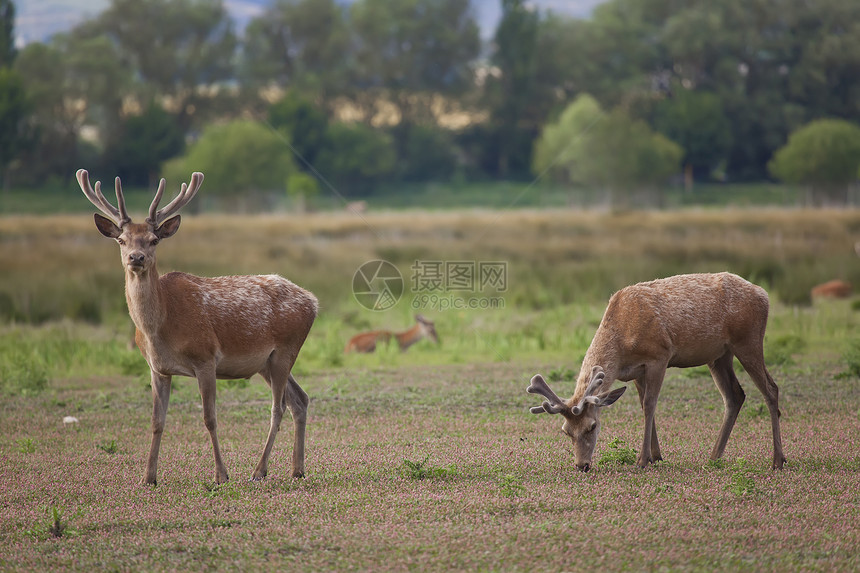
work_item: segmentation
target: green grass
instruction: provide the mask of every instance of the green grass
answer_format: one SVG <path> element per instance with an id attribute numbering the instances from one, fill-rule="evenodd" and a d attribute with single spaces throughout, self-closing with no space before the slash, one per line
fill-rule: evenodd
<path id="1" fill-rule="evenodd" d="M 601 455 L 598 462 L 599 466 L 610 465 L 631 465 L 636 463 L 637 459 L 637 454 L 635 450 L 625 445 L 624 441 L 618 438 L 613 438 L 607 445 L 605 450 Z"/>
<path id="2" fill-rule="evenodd" d="M 271 394 L 261 378 L 218 382 L 218 433 L 231 482 L 214 485 L 212 454 L 195 381 L 178 376 L 173 386 L 155 488 L 140 485 L 150 441 L 151 394 L 146 363 L 128 344 L 131 336 L 116 245 L 98 235 L 88 217 L 0 217 L 0 396 L 0 571 L 79 569 L 116 570 L 288 569 L 319 570 L 563 570 L 571 567 L 616 570 L 857 570 L 860 539 L 860 448 L 856 432 L 860 409 L 855 341 L 860 315 L 853 300 L 795 303 L 808 285 L 838 276 L 860 283 L 853 243 L 860 232 L 860 214 L 852 211 L 688 211 L 662 213 L 524 212 L 370 213 L 366 222 L 340 213 L 294 217 L 188 217 L 176 237 L 159 247 L 159 267 L 212 275 L 277 271 L 316 292 L 323 307 L 294 371 L 310 398 L 305 480 L 290 479 L 292 423 L 284 419 L 265 481 L 248 482 L 261 453 L 269 423 Z M 524 392 L 532 375 L 541 371 L 567 397 L 611 292 L 634 281 L 681 272 L 726 269 L 738 271 L 769 289 L 772 301 L 765 351 L 779 390 L 786 469 L 773 473 L 769 416 L 759 393 L 739 368 L 747 398 L 722 460 L 707 460 L 722 419 L 722 402 L 706 368 L 668 371 L 655 418 L 664 461 L 641 470 L 629 445 L 642 443 L 642 414 L 634 391 L 603 411 L 593 471 L 576 471 L 569 438 L 561 434 L 559 417 L 530 415 L 536 398 Z M 509 273 L 504 309 L 419 310 L 435 321 L 441 343 L 421 342 L 403 353 L 391 344 L 370 355 L 343 354 L 349 336 L 374 328 L 405 329 L 413 323 L 412 292 L 392 310 L 374 313 L 357 306 L 349 286 L 358 265 L 382 254 L 397 262 L 407 282 L 414 259 L 508 261 Z M 69 414 L 80 423 L 63 425 Z"/>
<path id="3" fill-rule="evenodd" d="M 194 382 L 180 378 L 174 385 L 156 488 L 140 486 L 148 448 L 149 392 L 132 377 L 114 375 L 83 383 L 79 377 L 58 377 L 47 391 L 36 397 L 4 397 L 0 422 L 0 477 L 6 485 L 0 516 L 0 564 L 7 571 L 53 568 L 170 569 L 280 566 L 286 568 L 403 570 L 418 559 L 423 570 L 556 570 L 568 563 L 567 554 L 577 554 L 579 565 L 612 570 L 685 567 L 694 562 L 709 570 L 764 569 L 853 569 L 857 564 L 857 515 L 860 457 L 854 444 L 860 398 L 852 389 L 856 381 L 820 377 L 813 383 L 794 367 L 772 369 L 781 387 L 783 436 L 789 463 L 780 473 L 771 471 L 769 420 L 740 417 L 722 461 L 706 461 L 722 416 L 720 399 L 710 380 L 668 373 L 657 416 L 664 461 L 641 471 L 632 464 L 600 464 L 587 474 L 577 471 L 559 420 L 527 413 L 534 398 L 523 391 L 531 374 L 554 367 L 540 361 L 428 366 L 413 364 L 356 369 L 347 367 L 319 370 L 301 380 L 311 398 L 306 479 L 289 478 L 291 425 L 286 419 L 274 448 L 267 480 L 248 482 L 264 443 L 269 414 L 268 389 L 258 378 L 245 385 L 218 387 L 219 438 L 232 481 L 220 486 L 213 485 L 211 451 Z M 641 441 L 641 413 L 636 397 L 626 396 L 604 412 L 596 457 Z M 596 553 L 588 538 L 570 531 L 600 531 L 608 540 Z M 29 437 L 37 445 L 35 453 L 21 453 L 18 441 Z M 62 427 L 61 417 L 71 411 L 81 420 L 75 427 Z M 832 363 L 806 358 L 817 371 L 834 372 Z M 645 539 L 640 545 L 621 542 L 632 530 Z M 109 455 L 95 444 L 109 446 L 115 440 L 117 452 Z M 107 395 L 112 407 L 105 409 L 100 394 Z M 741 377 L 752 398 L 751 384 Z M 562 546 L 565 556 L 550 550 Z M 530 544 L 515 542 L 528 535 Z"/>

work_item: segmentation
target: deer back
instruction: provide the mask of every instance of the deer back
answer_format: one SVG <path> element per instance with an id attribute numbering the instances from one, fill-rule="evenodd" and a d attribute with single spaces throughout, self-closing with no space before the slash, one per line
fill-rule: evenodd
<path id="1" fill-rule="evenodd" d="M 576 403 L 583 395 L 593 366 L 605 368 L 607 385 L 616 379 L 628 381 L 636 377 L 642 364 L 663 356 L 667 366 L 686 367 L 705 364 L 723 354 L 732 343 L 750 336 L 764 336 L 769 306 L 767 292 L 735 274 L 725 273 L 679 275 L 624 287 L 611 297 L 585 358 L 572 402 Z"/>

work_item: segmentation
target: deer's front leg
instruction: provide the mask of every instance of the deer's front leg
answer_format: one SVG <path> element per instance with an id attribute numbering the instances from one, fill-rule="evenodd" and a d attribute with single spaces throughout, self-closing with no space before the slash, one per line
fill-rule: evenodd
<path id="1" fill-rule="evenodd" d="M 657 444 L 655 417 L 657 401 L 665 373 L 665 365 L 660 368 L 650 368 L 644 377 L 637 381 L 637 389 L 640 394 L 640 399 L 645 419 L 643 441 L 637 461 L 639 467 L 645 468 L 650 463 L 661 459 L 659 445 L 653 451 L 651 446 Z"/>
<path id="2" fill-rule="evenodd" d="M 651 435 L 651 461 L 660 461 L 662 458 L 660 447 L 656 429 L 656 420 L 652 418 Z M 643 410 L 643 415 L 645 410 L 644 403 L 645 390 L 643 385 L 638 380 L 634 380 L 639 398 L 640 404 Z"/>
<path id="3" fill-rule="evenodd" d="M 151 428 L 152 434 L 150 451 L 148 459 L 146 473 L 142 483 L 156 485 L 157 481 L 157 465 L 161 440 L 163 433 L 170 396 L 172 376 L 166 375 L 161 375 L 151 370 L 151 385 L 153 401 Z"/>
<path id="4" fill-rule="evenodd" d="M 221 484 L 227 482 L 229 478 L 226 468 L 221 456 L 217 432 L 216 399 L 216 378 L 214 365 L 213 365 L 197 372 L 197 379 L 202 401 L 204 423 L 210 435 L 213 449 L 215 466 L 215 480 L 216 484 Z"/>

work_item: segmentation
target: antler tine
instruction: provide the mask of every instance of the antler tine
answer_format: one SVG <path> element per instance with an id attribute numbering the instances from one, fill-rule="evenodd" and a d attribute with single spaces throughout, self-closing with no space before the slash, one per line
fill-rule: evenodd
<path id="1" fill-rule="evenodd" d="M 577 405 L 571 408 L 571 412 L 577 416 L 581 414 L 586 403 L 592 401 L 598 400 L 594 397 L 599 389 L 603 384 L 605 380 L 605 374 L 601 366 L 594 366 L 592 369 L 591 378 L 585 392 Z"/>
<path id="2" fill-rule="evenodd" d="M 149 215 L 145 221 L 155 226 L 157 219 L 157 215 L 156 211 L 159 203 L 163 195 L 165 188 L 166 182 L 163 177 L 160 181 L 156 194 L 149 208 Z"/>
<path id="3" fill-rule="evenodd" d="M 163 208 L 157 211 L 154 219 L 156 226 L 160 225 L 162 222 L 174 214 L 180 209 L 191 201 L 196 194 L 202 184 L 204 177 L 203 173 L 195 171 L 192 175 L 190 184 L 183 183 L 181 187 L 180 192 L 170 203 Z"/>
<path id="4" fill-rule="evenodd" d="M 100 211 L 118 225 L 122 222 L 122 217 L 120 211 L 109 203 L 102 193 L 101 190 L 100 180 L 95 183 L 95 189 L 91 186 L 87 170 L 83 169 L 79 169 L 76 173 L 76 178 L 83 192 L 90 202 Z"/>
<path id="5" fill-rule="evenodd" d="M 115 189 L 117 200 L 118 210 L 120 217 L 120 222 L 117 224 L 121 227 L 131 221 L 131 218 L 128 216 L 125 204 L 124 196 L 122 190 L 120 177 L 115 177 Z"/>
<path id="6" fill-rule="evenodd" d="M 605 374 L 601 366 L 595 366 L 592 368 L 591 379 L 586 389 L 584 396 L 590 396 L 595 395 L 598 389 L 602 386 L 605 379 Z"/>
<path id="7" fill-rule="evenodd" d="M 539 373 L 531 379 L 530 384 L 527 388 L 527 392 L 544 396 L 548 401 L 543 402 L 542 406 L 533 407 L 529 410 L 533 413 L 538 414 L 544 412 L 552 414 L 556 414 L 568 409 L 565 403 L 548 385 L 543 377 Z"/>

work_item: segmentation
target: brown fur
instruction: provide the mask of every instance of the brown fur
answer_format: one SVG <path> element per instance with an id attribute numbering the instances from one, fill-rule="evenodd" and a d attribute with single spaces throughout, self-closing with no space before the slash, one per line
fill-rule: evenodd
<path id="1" fill-rule="evenodd" d="M 395 338 L 401 351 L 405 351 L 412 345 L 426 337 L 435 343 L 439 343 L 434 323 L 421 315 L 415 314 L 416 324 L 405 331 L 397 333 L 387 330 L 378 330 L 357 334 L 349 340 L 345 348 L 345 352 L 373 353 L 379 343 L 387 343 L 391 338 Z"/>
<path id="2" fill-rule="evenodd" d="M 852 295 L 853 289 L 852 284 L 843 280 L 836 279 L 818 285 L 812 288 L 810 293 L 812 298 L 848 298 Z"/>
<path id="3" fill-rule="evenodd" d="M 78 178 L 84 193 L 109 218 L 95 214 L 96 226 L 102 234 L 118 242 L 125 271 L 126 297 L 130 315 L 136 327 L 135 341 L 150 367 L 153 404 L 151 445 L 144 482 L 156 485 L 158 455 L 169 401 L 172 376 L 181 375 L 197 378 L 202 401 L 204 421 L 212 442 L 215 464 L 215 482 L 222 483 L 229 479 L 219 448 L 215 407 L 216 379 L 247 378 L 260 373 L 271 388 L 273 397 L 269 434 L 262 456 L 253 474 L 254 480 L 266 477 L 268 459 L 285 410 L 289 408 L 294 421 L 293 477 L 301 477 L 304 472 L 305 432 L 308 398 L 291 374 L 291 369 L 318 313 L 318 302 L 311 293 L 276 275 L 259 276 L 199 277 L 177 271 L 160 276 L 156 264 L 156 244 L 177 232 L 181 220 L 178 215 L 162 222 L 155 210 L 163 188 L 163 180 L 146 223 L 134 223 L 126 216 L 121 190 L 117 179 L 117 195 L 122 217 L 103 200 L 97 183 L 95 192 L 90 188 L 87 173 L 80 169 Z M 202 181 L 201 173 L 193 182 L 185 201 L 172 202 L 165 210 L 174 213 L 193 196 Z M 180 196 L 186 195 L 184 183 Z"/>
<path id="4" fill-rule="evenodd" d="M 737 357 L 764 396 L 771 416 L 774 448 L 773 468 L 781 468 L 784 462 L 779 425 L 778 388 L 764 365 L 763 344 L 769 308 L 768 296 L 763 289 L 732 273 L 681 275 L 626 287 L 612 296 L 582 365 L 573 397 L 559 405 L 553 404 L 554 400 L 541 377 L 530 386 L 529 391 L 546 395 L 551 402 L 532 410 L 538 413 L 551 406 L 565 417 L 563 430 L 573 441 L 577 467 L 584 470 L 589 468 L 600 426 L 599 409 L 612 403 L 623 393 L 623 389 L 611 393 L 603 392 L 615 380 L 634 381 L 645 418 L 645 431 L 638 459 L 640 468 L 661 458 L 654 419 L 658 397 L 667 367 L 690 367 L 708 364 L 714 380 L 724 399 L 726 409 L 718 440 L 711 453 L 712 460 L 721 456 L 745 397 L 733 370 L 733 358 Z M 603 380 L 597 375 L 605 371 Z"/>

